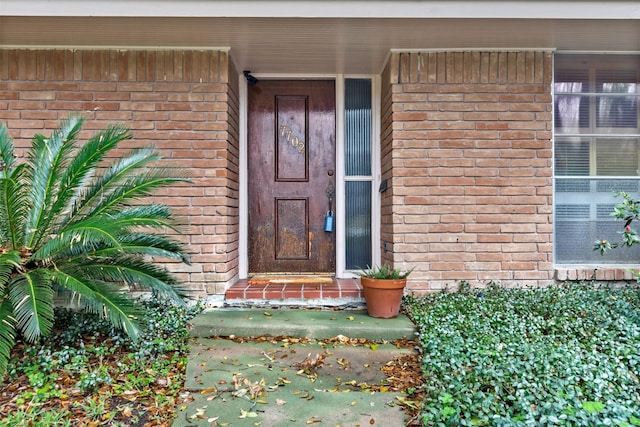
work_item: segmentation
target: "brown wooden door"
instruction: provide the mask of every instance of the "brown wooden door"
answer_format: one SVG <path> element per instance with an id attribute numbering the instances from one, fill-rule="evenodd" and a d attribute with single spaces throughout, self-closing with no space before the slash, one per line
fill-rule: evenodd
<path id="1" fill-rule="evenodd" d="M 248 100 L 248 169 L 249 223 L 249 273 L 280 272 L 335 272 L 335 232 L 324 232 L 325 215 L 329 209 L 327 190 L 335 192 L 335 87 L 333 81 L 261 81 L 249 87 Z M 331 209 L 335 209 L 335 197 Z"/>

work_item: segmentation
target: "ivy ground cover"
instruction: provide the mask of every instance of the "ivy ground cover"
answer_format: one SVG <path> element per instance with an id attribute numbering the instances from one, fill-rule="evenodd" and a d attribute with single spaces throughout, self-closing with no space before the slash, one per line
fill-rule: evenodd
<path id="1" fill-rule="evenodd" d="M 422 359 L 425 398 L 421 412 L 422 424 L 428 426 L 640 426 L 640 288 L 635 285 L 602 288 L 589 284 L 572 284 L 547 288 L 527 289 L 504 289 L 496 287 L 476 291 L 463 285 L 458 293 L 441 293 L 407 298 L 405 308 L 419 328 L 419 339 L 423 350 Z"/>
<path id="2" fill-rule="evenodd" d="M 135 302 L 147 315 L 141 320 L 142 332 L 136 342 L 119 330 L 115 330 L 112 324 L 96 315 L 57 308 L 53 333 L 34 345 L 20 341 L 13 349 L 6 376 L 0 380 L 0 426 L 24 427 L 77 426 L 170 426 L 177 409 L 188 399 L 183 389 L 188 350 L 188 322 L 202 310 L 199 305 L 191 307 L 177 305 L 167 299 L 153 299 Z"/>

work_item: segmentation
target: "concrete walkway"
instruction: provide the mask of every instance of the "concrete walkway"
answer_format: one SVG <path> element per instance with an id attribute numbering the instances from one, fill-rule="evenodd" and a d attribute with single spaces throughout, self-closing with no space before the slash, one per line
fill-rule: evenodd
<path id="1" fill-rule="evenodd" d="M 414 339 L 415 327 L 404 315 L 394 319 L 374 319 L 361 312 L 294 309 L 211 309 L 193 320 L 191 351 L 187 368 L 186 387 L 194 400 L 180 409 L 173 426 L 238 426 L 305 426 L 309 425 L 336 426 L 405 426 L 404 414 L 396 403 L 398 394 L 387 392 L 371 392 L 366 385 L 384 384 L 385 375 L 381 368 L 407 350 L 382 342 L 403 338 Z M 286 340 L 239 341 L 220 337 L 263 337 L 290 337 Z M 378 345 L 353 345 L 353 337 L 379 341 Z M 331 339 L 328 344 L 321 340 Z"/>

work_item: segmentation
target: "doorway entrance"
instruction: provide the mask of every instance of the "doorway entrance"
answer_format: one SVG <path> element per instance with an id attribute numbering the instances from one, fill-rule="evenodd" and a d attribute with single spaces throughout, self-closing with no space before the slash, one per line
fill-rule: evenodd
<path id="1" fill-rule="evenodd" d="M 325 231 L 326 216 L 335 210 L 336 168 L 336 145 L 335 82 L 331 80 L 277 81 L 264 80 L 248 88 L 247 130 L 248 192 L 248 269 L 250 275 L 258 273 L 335 273 L 336 247 L 335 230 Z"/>

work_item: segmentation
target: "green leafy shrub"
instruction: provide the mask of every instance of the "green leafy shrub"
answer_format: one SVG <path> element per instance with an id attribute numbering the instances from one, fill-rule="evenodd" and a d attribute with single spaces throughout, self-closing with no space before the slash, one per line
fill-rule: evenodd
<path id="1" fill-rule="evenodd" d="M 405 304 L 409 315 L 418 324 L 420 341 L 423 351 L 423 367 L 427 396 L 422 411 L 423 424 L 431 426 L 532 426 L 561 425 L 572 426 L 637 425 L 640 420 L 640 380 L 637 374 L 640 369 L 640 289 L 636 286 L 621 288 L 598 288 L 592 285 L 575 284 L 541 289 L 502 289 L 468 290 L 457 293 L 440 293 L 417 298 L 408 296 Z"/>
<path id="2" fill-rule="evenodd" d="M 593 251 L 599 251 L 602 256 L 610 250 L 620 247 L 631 247 L 636 244 L 640 243 L 640 236 L 635 229 L 631 226 L 633 222 L 640 219 L 640 200 L 637 200 L 627 193 L 623 192 L 616 192 L 614 196 L 622 198 L 622 202 L 615 205 L 613 210 L 609 215 L 613 217 L 624 221 L 623 230 L 618 232 L 621 236 L 621 242 L 611 242 L 607 240 L 598 240 L 594 242 Z M 629 270 L 637 278 L 640 282 L 640 272 Z"/>

